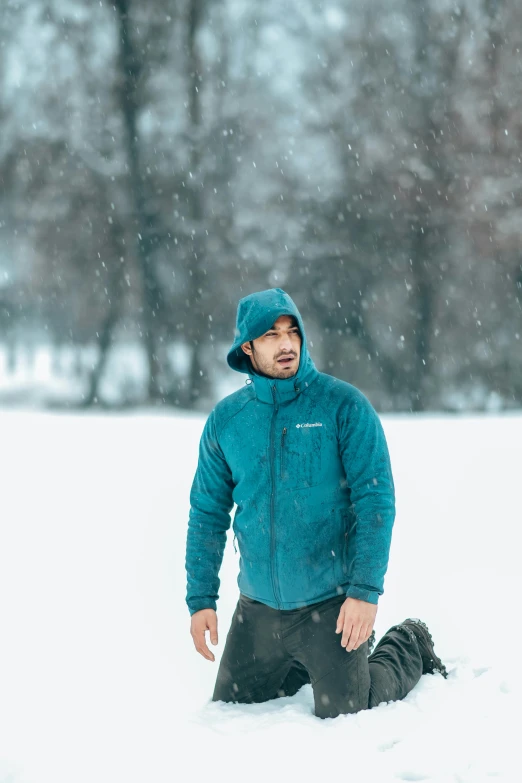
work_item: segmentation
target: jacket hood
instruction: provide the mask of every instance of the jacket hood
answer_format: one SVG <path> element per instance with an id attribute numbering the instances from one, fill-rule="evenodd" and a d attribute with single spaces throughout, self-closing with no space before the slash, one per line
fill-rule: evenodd
<path id="1" fill-rule="evenodd" d="M 240 300 L 238 306 L 236 323 L 235 340 L 228 353 L 227 360 L 230 367 L 236 371 L 251 374 L 252 370 L 250 362 L 247 356 L 240 347 L 244 343 L 256 339 L 264 334 L 270 329 L 280 316 L 286 315 L 293 316 L 296 320 L 300 330 L 302 339 L 300 364 L 297 376 L 309 359 L 303 322 L 298 309 L 290 296 L 280 288 L 274 288 L 252 294 Z"/>
<path id="2" fill-rule="evenodd" d="M 308 352 L 306 336 L 302 319 L 298 309 L 289 295 L 281 289 L 275 288 L 252 294 L 240 300 L 238 307 L 236 330 L 236 337 L 227 357 L 228 364 L 232 369 L 248 374 L 254 385 L 257 398 L 266 403 L 278 404 L 291 401 L 309 386 L 319 374 Z M 271 328 L 277 319 L 283 315 L 289 315 L 295 318 L 300 330 L 302 339 L 299 368 L 296 374 L 288 378 L 271 378 L 259 375 L 254 372 L 247 356 L 240 347 L 243 343 L 258 338 Z"/>

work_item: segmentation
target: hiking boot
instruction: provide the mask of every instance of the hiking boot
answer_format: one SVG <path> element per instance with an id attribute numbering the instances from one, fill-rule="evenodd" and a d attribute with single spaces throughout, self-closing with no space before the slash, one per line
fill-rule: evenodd
<path id="1" fill-rule="evenodd" d="M 417 640 L 422 659 L 423 674 L 428 673 L 433 674 L 437 671 L 446 679 L 448 674 L 445 666 L 439 657 L 435 654 L 433 640 L 427 626 L 421 620 L 413 618 L 408 618 L 396 627 L 400 629 L 404 629 L 410 636 L 414 635 Z"/>

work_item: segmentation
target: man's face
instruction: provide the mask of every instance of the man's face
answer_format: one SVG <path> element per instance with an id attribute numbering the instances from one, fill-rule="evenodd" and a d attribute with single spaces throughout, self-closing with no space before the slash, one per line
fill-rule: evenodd
<path id="1" fill-rule="evenodd" d="M 301 346 L 301 336 L 295 319 L 291 316 L 280 316 L 269 331 L 260 337 L 253 341 L 253 351 L 249 342 L 242 344 L 242 350 L 250 357 L 254 370 L 259 374 L 279 379 L 291 377 L 296 374 L 299 366 Z"/>

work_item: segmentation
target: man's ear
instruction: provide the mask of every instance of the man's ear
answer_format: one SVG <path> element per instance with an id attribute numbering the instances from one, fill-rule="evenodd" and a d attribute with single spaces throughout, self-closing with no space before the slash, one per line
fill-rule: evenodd
<path id="1" fill-rule="evenodd" d="M 252 353 L 252 348 L 250 342 L 246 342 L 241 345 L 241 347 L 245 354 L 251 356 L 253 352 Z"/>

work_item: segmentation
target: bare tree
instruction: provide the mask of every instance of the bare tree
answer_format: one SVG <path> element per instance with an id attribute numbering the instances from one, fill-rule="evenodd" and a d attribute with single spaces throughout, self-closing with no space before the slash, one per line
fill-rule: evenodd
<path id="1" fill-rule="evenodd" d="M 198 45 L 198 37 L 207 0 L 189 0 L 186 27 L 187 74 L 188 94 L 190 166 L 189 178 L 186 184 L 186 201 L 192 238 L 192 249 L 189 259 L 189 290 L 186 325 L 186 336 L 191 347 L 191 356 L 188 380 L 188 403 L 190 407 L 196 405 L 202 394 L 205 381 L 202 355 L 205 315 L 203 304 L 203 295 L 206 284 L 205 277 L 206 249 L 204 215 L 204 174 L 202 165 L 204 134 L 201 100 L 203 76 L 203 70 Z"/>
<path id="2" fill-rule="evenodd" d="M 161 396 L 159 384 L 160 368 L 156 335 L 157 331 L 157 315 L 162 303 L 162 290 L 155 270 L 152 250 L 154 246 L 154 219 L 147 209 L 147 202 L 141 166 L 142 153 L 138 127 L 138 116 L 140 108 L 140 80 L 143 69 L 143 56 L 134 43 L 131 30 L 130 10 L 132 5 L 131 0 L 110 0 L 110 4 L 115 10 L 117 19 L 119 48 L 117 62 L 117 102 L 123 116 L 124 137 L 123 141 L 127 156 L 129 187 L 129 195 L 132 205 L 132 224 L 135 237 L 137 260 L 142 279 L 143 309 L 142 333 L 145 341 L 149 366 L 149 384 L 148 395 L 151 400 Z M 114 320 L 112 318 L 107 328 L 112 328 Z"/>
<path id="3" fill-rule="evenodd" d="M 411 0 L 409 7 L 414 32 L 415 48 L 412 77 L 410 85 L 417 121 L 412 128 L 412 139 L 420 164 L 420 170 L 428 172 L 425 179 L 419 176 L 411 193 L 411 271 L 414 295 L 413 311 L 414 321 L 414 364 L 412 378 L 412 411 L 423 411 L 430 405 L 430 391 L 426 385 L 432 382 L 434 354 L 431 341 L 435 330 L 434 322 L 439 294 L 441 248 L 445 247 L 447 236 L 447 209 L 454 200 L 454 181 L 457 174 L 458 159 L 455 155 L 456 146 L 450 147 L 453 153 L 448 154 L 448 146 L 452 141 L 453 100 L 455 96 L 457 76 L 457 65 L 464 28 L 464 11 L 453 17 L 451 34 L 445 27 L 446 21 L 442 22 L 434 17 L 429 9 Z M 437 73 L 437 79 L 430 78 L 430 73 Z"/>

